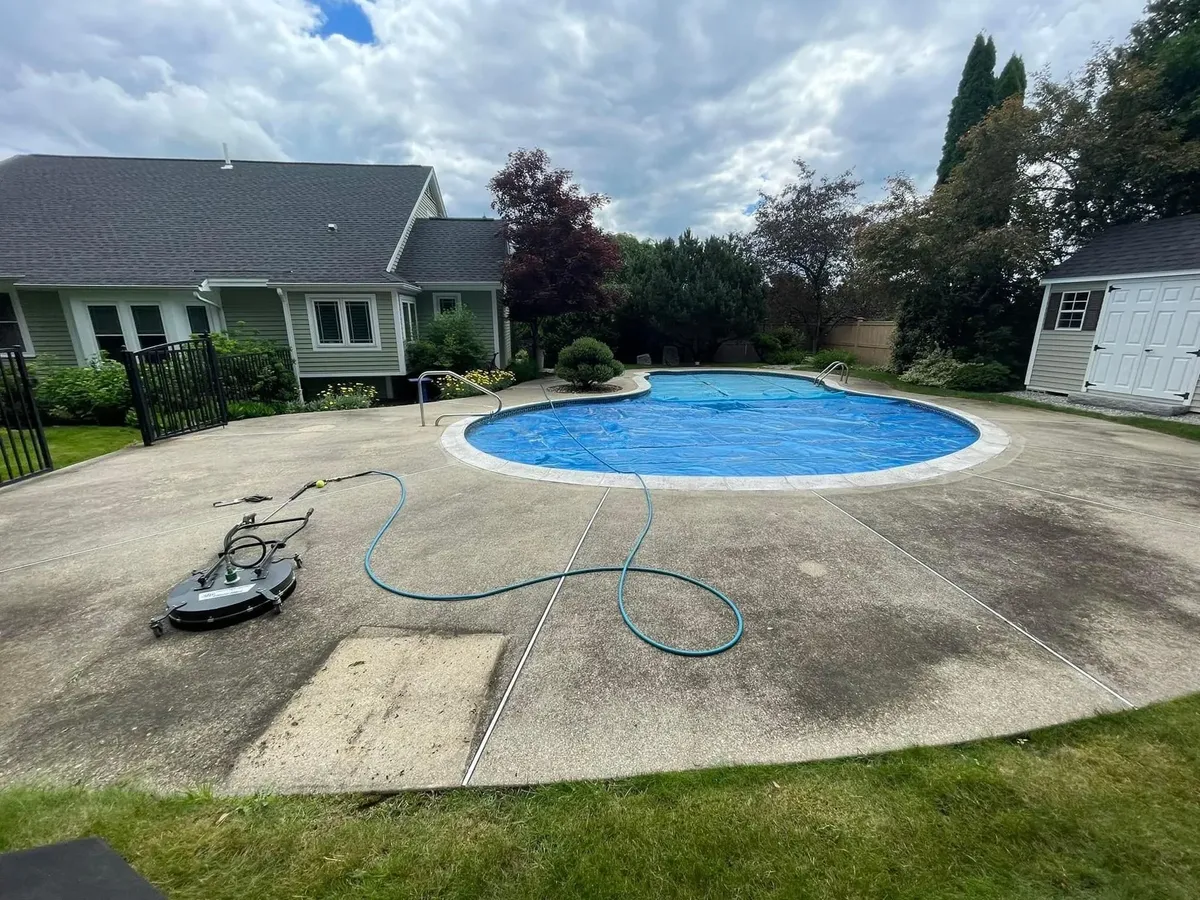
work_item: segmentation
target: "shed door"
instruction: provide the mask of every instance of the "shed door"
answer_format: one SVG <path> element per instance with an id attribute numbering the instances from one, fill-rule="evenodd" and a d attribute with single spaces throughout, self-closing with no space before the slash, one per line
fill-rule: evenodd
<path id="1" fill-rule="evenodd" d="M 1110 288 L 1097 334 L 1096 346 L 1087 386 L 1092 389 L 1172 401 L 1189 400 L 1200 373 L 1200 294 L 1200 279 L 1162 279 L 1154 281 L 1117 283 Z"/>

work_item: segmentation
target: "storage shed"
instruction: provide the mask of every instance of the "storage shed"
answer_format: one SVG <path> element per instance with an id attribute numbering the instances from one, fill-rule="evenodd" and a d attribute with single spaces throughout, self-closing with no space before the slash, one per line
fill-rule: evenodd
<path id="1" fill-rule="evenodd" d="M 1196 397 L 1200 379 L 1200 214 L 1111 227 L 1046 274 L 1040 318 L 1025 379 L 1028 389 L 1063 394 L 1084 402 L 1176 414 L 1200 410 Z"/>

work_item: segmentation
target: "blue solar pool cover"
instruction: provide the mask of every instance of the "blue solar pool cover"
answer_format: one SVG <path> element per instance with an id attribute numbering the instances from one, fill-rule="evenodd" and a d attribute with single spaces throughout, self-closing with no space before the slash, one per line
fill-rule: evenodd
<path id="1" fill-rule="evenodd" d="M 872 471 L 934 459 L 967 447 L 979 437 L 975 428 L 962 419 L 899 399 L 855 395 L 817 385 L 810 381 L 782 375 L 702 372 L 652 375 L 649 395 L 534 409 L 483 420 L 467 430 L 468 441 L 480 450 L 503 459 L 532 465 L 600 472 L 615 471 L 645 475 L 758 476 L 838 474 Z"/>

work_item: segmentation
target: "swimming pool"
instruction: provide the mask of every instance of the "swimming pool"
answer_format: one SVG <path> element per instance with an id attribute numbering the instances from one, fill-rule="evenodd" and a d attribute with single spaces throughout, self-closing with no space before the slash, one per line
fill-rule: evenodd
<path id="1" fill-rule="evenodd" d="M 531 405 L 461 425 L 446 443 L 449 450 L 467 461 L 514 474 L 586 483 L 623 484 L 612 475 L 630 473 L 654 477 L 659 487 L 684 486 L 702 479 L 744 480 L 742 487 L 802 486 L 816 478 L 834 484 L 838 477 L 890 472 L 901 482 L 966 467 L 1002 450 L 1008 438 L 988 422 L 926 404 L 826 387 L 795 375 L 757 372 L 700 371 L 634 376 L 644 387 L 637 395 Z M 886 483 L 877 477 L 860 483 Z"/>

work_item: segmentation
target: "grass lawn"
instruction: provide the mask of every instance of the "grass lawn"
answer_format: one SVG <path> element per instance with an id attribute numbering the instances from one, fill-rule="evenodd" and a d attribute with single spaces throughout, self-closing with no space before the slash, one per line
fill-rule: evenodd
<path id="1" fill-rule="evenodd" d="M 8 788 L 0 791 L 0 851 L 88 835 L 101 835 L 172 898 L 622 897 L 1057 898 L 1194 898 L 1200 895 L 1200 706 L 1199 696 L 1012 738 L 813 764 L 709 771 L 517 790 L 466 790 L 381 797 L 324 796 L 216 799 L 203 793 L 162 798 L 130 790 Z"/>
<path id="2" fill-rule="evenodd" d="M 1169 419 L 1159 419 L 1135 416 L 1108 415 L 1093 411 L 1040 402 L 1024 398 L 992 393 L 977 393 L 922 386 L 904 382 L 895 374 L 873 370 L 867 370 L 855 367 L 851 369 L 851 374 L 859 378 L 884 383 L 903 391 L 919 394 L 977 400 L 1042 409 L 1067 414 L 1107 420 L 1187 439 L 1200 441 L 1200 425 Z"/>
<path id="3" fill-rule="evenodd" d="M 139 429 L 122 426 L 46 426 L 45 431 L 54 467 L 59 468 L 116 450 L 141 440 Z"/>

